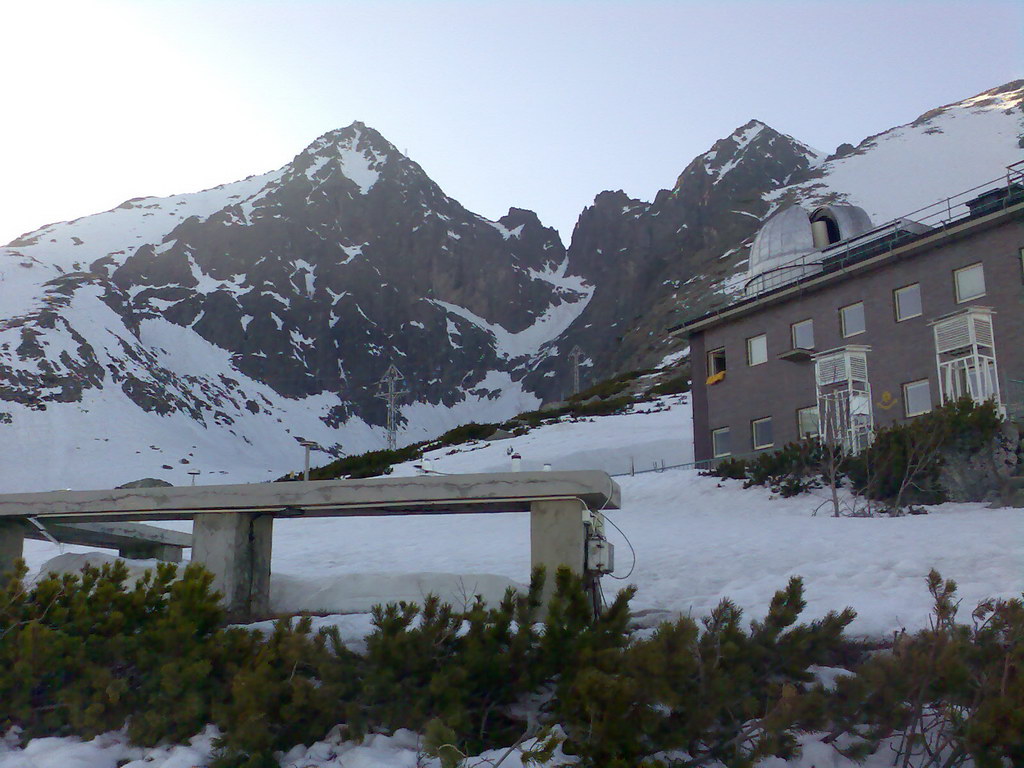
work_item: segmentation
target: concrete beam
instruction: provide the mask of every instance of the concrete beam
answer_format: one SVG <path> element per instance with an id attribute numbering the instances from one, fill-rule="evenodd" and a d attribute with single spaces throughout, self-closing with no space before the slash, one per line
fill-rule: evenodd
<path id="1" fill-rule="evenodd" d="M 46 534 L 34 526 L 26 526 L 26 539 L 47 540 L 51 537 L 61 543 L 117 549 L 122 557 L 137 559 L 153 558 L 170 562 L 181 562 L 182 550 L 192 546 L 192 534 L 139 523 L 118 522 L 114 523 L 68 523 L 60 519 L 50 519 L 43 522 Z"/>
<path id="2" fill-rule="evenodd" d="M 541 598 L 543 603 L 547 603 L 554 591 L 556 571 L 561 567 L 568 567 L 574 574 L 583 575 L 585 560 L 585 529 L 583 523 L 583 505 L 576 499 L 537 501 L 532 503 L 530 517 L 531 569 L 543 566 L 545 573 L 545 582 Z"/>
<path id="3" fill-rule="evenodd" d="M 138 542 L 118 547 L 118 556 L 125 559 L 141 560 L 146 559 L 153 559 L 170 563 L 181 563 L 183 556 L 183 548 L 177 546 L 162 544 L 154 544 L 142 542 Z"/>
<path id="4" fill-rule="evenodd" d="M 58 518 L 68 522 L 114 521 L 128 519 L 190 519 L 202 513 L 247 512 L 293 517 L 389 515 L 528 511 L 533 501 L 578 498 L 592 508 L 618 509 L 619 488 L 605 472 L 588 470 L 560 472 L 520 472 L 296 482 L 236 485 L 146 488 L 0 495 L 0 517 Z"/>
<path id="5" fill-rule="evenodd" d="M 236 514 L 198 514 L 194 521 L 192 560 L 201 564 L 214 574 L 213 588 L 220 592 L 230 621 L 246 622 L 266 616 L 269 612 L 269 595 L 273 516 L 240 513 Z"/>
<path id="6" fill-rule="evenodd" d="M 16 561 L 23 557 L 23 547 L 26 531 L 24 522 L 18 520 L 0 520 L 0 576 L 12 571 Z"/>

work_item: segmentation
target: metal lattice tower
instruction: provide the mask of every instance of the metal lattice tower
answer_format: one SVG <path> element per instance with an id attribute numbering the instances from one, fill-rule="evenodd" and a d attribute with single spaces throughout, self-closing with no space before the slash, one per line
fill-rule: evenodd
<path id="1" fill-rule="evenodd" d="M 389 450 L 395 450 L 397 446 L 397 419 L 398 415 L 397 404 L 398 398 L 403 395 L 408 394 L 408 390 L 403 388 L 405 378 L 396 366 L 392 364 L 378 383 L 378 389 L 375 396 L 386 401 L 388 407 L 387 424 L 387 442 Z"/>
<path id="2" fill-rule="evenodd" d="M 583 356 L 583 351 L 577 344 L 570 352 L 568 356 L 573 368 L 573 394 L 580 392 L 580 361 Z"/>

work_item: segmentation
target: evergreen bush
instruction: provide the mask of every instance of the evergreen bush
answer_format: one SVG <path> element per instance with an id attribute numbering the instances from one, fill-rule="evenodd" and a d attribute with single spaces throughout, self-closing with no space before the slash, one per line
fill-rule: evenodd
<path id="1" fill-rule="evenodd" d="M 795 624 L 804 606 L 801 580 L 792 579 L 786 589 L 775 594 L 766 618 L 743 629 L 740 609 L 725 599 L 700 626 L 689 617 L 661 625 L 649 640 L 640 640 L 592 654 L 560 687 L 556 717 L 570 735 L 565 749 L 581 756 L 584 766 L 635 766 L 653 753 L 685 750 L 690 760 L 678 765 L 697 766 L 721 762 L 730 766 L 748 766 L 764 756 L 791 757 L 797 752 L 793 731 L 802 721 L 805 706 L 797 685 L 809 682 L 808 665 L 826 663 L 843 646 L 843 631 L 855 615 L 848 609 L 805 625 Z"/>
<path id="2" fill-rule="evenodd" d="M 75 734 L 86 738 L 122 727 L 130 717 L 129 736 L 141 745 L 190 737 L 212 721 L 214 708 L 225 699 L 230 682 L 252 647 L 252 638 L 245 631 L 223 629 L 219 595 L 210 589 L 211 575 L 198 566 L 188 566 L 178 580 L 176 566 L 161 563 L 131 586 L 123 560 L 97 568 L 88 566 L 78 575 L 48 576 L 29 589 L 23 584 L 24 564 L 7 576 L 0 592 L 0 699 L 5 705 L 0 712 L 0 732 L 19 725 L 26 736 Z"/>
<path id="3" fill-rule="evenodd" d="M 690 392 L 691 387 L 691 382 L 690 375 L 686 373 L 671 378 L 658 384 L 651 388 L 650 395 L 659 396 L 684 393 Z"/>
<path id="4" fill-rule="evenodd" d="M 726 599 L 701 623 L 685 617 L 662 625 L 649 637 L 635 637 L 629 629 L 632 587 L 622 591 L 596 621 L 582 579 L 561 568 L 555 575 L 555 591 L 542 618 L 539 604 L 544 574 L 535 573 L 528 594 L 510 592 L 492 609 L 478 600 L 460 612 L 432 597 L 419 606 L 401 603 L 375 608 L 365 655 L 346 650 L 336 630 L 312 632 L 310 619 L 277 621 L 269 635 L 225 626 L 209 574 L 196 565 L 179 572 L 165 563 L 131 585 L 122 562 L 72 575 L 51 575 L 26 588 L 24 564 L 0 581 L 0 730 L 20 725 L 24 737 L 73 734 L 87 738 L 128 724 L 128 736 L 137 744 L 182 741 L 212 722 L 221 729 L 217 768 L 271 768 L 277 752 L 322 738 L 335 724 L 344 723 L 349 737 L 407 727 L 426 734 L 428 750 L 446 766 L 459 766 L 467 755 L 544 734 L 542 754 L 557 741 L 586 768 L 656 765 L 652 755 L 675 755 L 673 766 L 750 766 L 763 756 L 794 757 L 797 731 L 824 728 L 827 740 L 852 757 L 864 757 L 888 740 L 906 766 L 1024 765 L 1024 603 L 988 600 L 977 607 L 968 626 L 956 623 L 955 585 L 932 573 L 927 582 L 936 607 L 931 628 L 897 640 L 891 653 L 873 653 L 830 693 L 815 685 L 807 668 L 851 658 L 843 632 L 854 616 L 850 609 L 798 624 L 804 605 L 802 582 L 796 578 L 774 596 L 764 619 L 745 625 L 738 607 Z"/>
<path id="5" fill-rule="evenodd" d="M 728 457 L 721 460 L 715 465 L 707 470 L 704 474 L 729 479 L 746 480 L 748 476 L 748 465 L 745 459 Z"/>
<path id="6" fill-rule="evenodd" d="M 360 732 L 366 720 L 357 704 L 363 673 L 362 660 L 344 646 L 335 627 L 312 635 L 310 617 L 303 617 L 293 626 L 287 618 L 277 621 L 270 636 L 253 645 L 230 681 L 229 696 L 216 707 L 215 719 L 224 734 L 218 743 L 221 753 L 214 768 L 256 768 L 273 764 L 273 752 L 320 740 L 336 723 L 346 723 L 352 731 Z"/>
<path id="7" fill-rule="evenodd" d="M 945 500 L 945 493 L 939 482 L 940 471 L 946 454 L 952 450 L 970 454 L 992 444 L 1000 427 L 1001 419 L 993 401 L 979 404 L 967 397 L 942 405 L 913 419 L 876 430 L 870 445 L 856 455 L 845 455 L 840 447 L 827 445 L 815 438 L 788 444 L 775 451 L 766 451 L 748 459 L 725 458 L 707 473 L 715 476 L 745 480 L 745 487 L 763 485 L 785 497 L 792 496 L 823 485 L 841 484 L 847 477 L 853 490 L 862 497 L 883 502 L 895 510 L 911 503 L 938 503 Z"/>
<path id="8" fill-rule="evenodd" d="M 853 676 L 841 678 L 826 707 L 831 720 L 830 740 L 846 744 L 840 751 L 856 759 L 875 752 L 884 740 L 890 740 L 897 764 L 930 767 L 954 768 L 972 763 L 979 768 L 998 768 L 1024 765 L 1024 604 L 1019 600 L 985 600 L 975 608 L 970 625 L 957 624 L 956 583 L 931 570 L 926 581 L 934 602 L 931 626 L 913 635 L 898 637 L 891 652 L 873 655 Z"/>
<path id="9" fill-rule="evenodd" d="M 454 428 L 443 434 L 430 443 L 430 446 L 445 447 L 488 438 L 498 430 L 499 425 L 495 423 L 485 423 L 481 424 L 470 422 Z"/>
<path id="10" fill-rule="evenodd" d="M 421 445 L 417 444 L 391 450 L 370 451 L 359 455 L 344 457 L 321 467 L 313 468 L 310 473 L 310 480 L 321 480 L 342 478 L 359 479 L 390 474 L 393 464 L 413 460 L 422 457 Z"/>
<path id="11" fill-rule="evenodd" d="M 946 453 L 950 451 L 973 453 L 992 443 L 1002 422 L 994 403 L 990 401 L 978 405 L 969 396 L 944 404 L 912 420 L 877 430 L 871 444 L 859 454 L 846 459 L 844 469 L 856 491 L 874 499 L 889 502 L 897 509 L 907 503 L 939 503 L 945 500 L 945 492 L 939 482 L 939 473 Z"/>
<path id="12" fill-rule="evenodd" d="M 596 383 L 590 387 L 572 395 L 568 399 L 569 403 L 581 403 L 596 397 L 604 400 L 618 395 L 628 388 L 630 384 L 641 376 L 653 372 L 650 370 L 632 370 Z"/>

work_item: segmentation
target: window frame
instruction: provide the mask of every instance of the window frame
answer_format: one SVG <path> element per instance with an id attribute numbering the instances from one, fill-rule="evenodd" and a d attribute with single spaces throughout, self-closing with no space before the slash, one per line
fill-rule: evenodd
<path id="1" fill-rule="evenodd" d="M 861 334 L 866 333 L 866 313 L 864 307 L 864 301 L 862 300 L 843 306 L 839 307 L 840 329 L 842 338 L 850 338 Z M 858 306 L 860 307 L 862 326 L 861 330 L 847 333 L 846 311 Z"/>
<path id="2" fill-rule="evenodd" d="M 754 451 L 772 448 L 775 446 L 774 435 L 774 430 L 771 416 L 751 420 L 751 443 Z M 771 442 L 760 444 L 757 443 L 757 425 L 768 421 L 771 429 Z"/>
<path id="3" fill-rule="evenodd" d="M 708 377 L 718 374 L 727 370 L 727 359 L 724 345 L 710 350 L 706 354 L 706 368 Z M 720 370 L 716 370 L 712 364 L 712 362 L 719 353 L 721 354 L 722 367 Z"/>
<path id="4" fill-rule="evenodd" d="M 820 423 L 820 415 L 818 411 L 818 405 L 814 405 L 796 409 L 796 417 L 797 435 L 799 440 L 819 438 L 821 434 Z M 814 433 L 804 433 L 802 430 L 802 423 L 801 414 L 809 411 L 814 411 L 817 428 Z"/>
<path id="5" fill-rule="evenodd" d="M 894 318 L 897 323 L 918 317 L 923 316 L 923 302 L 919 281 L 899 287 L 893 290 L 893 304 Z M 919 311 L 914 314 L 910 314 L 902 316 L 900 312 L 900 302 L 899 297 L 901 293 L 912 288 L 917 288 L 917 299 Z"/>
<path id="6" fill-rule="evenodd" d="M 711 444 L 713 458 L 724 458 L 732 455 L 731 444 L 727 446 L 728 450 L 719 454 L 716 443 L 716 436 L 724 433 L 728 441 L 731 443 L 730 427 L 727 426 L 711 430 Z"/>
<path id="7" fill-rule="evenodd" d="M 904 382 L 901 386 L 901 390 L 903 398 L 903 408 L 905 418 L 911 418 L 933 411 L 934 405 L 930 388 L 930 378 L 925 378 L 908 382 Z M 910 401 L 908 395 L 908 388 L 914 386 L 922 384 L 926 385 L 928 390 L 928 408 L 920 411 L 910 412 Z"/>
<path id="8" fill-rule="evenodd" d="M 984 266 L 983 262 L 979 261 L 969 265 L 953 270 L 954 291 L 956 303 L 959 304 L 978 299 L 987 295 L 987 287 L 985 283 Z M 962 296 L 959 278 L 960 275 L 975 269 L 979 269 L 981 276 L 981 292 L 970 296 Z"/>
<path id="9" fill-rule="evenodd" d="M 746 348 L 747 366 L 752 367 L 764 364 L 768 362 L 767 337 L 767 333 L 763 333 L 746 338 Z M 762 339 L 763 345 L 764 359 L 754 363 L 751 353 L 752 348 L 751 343 Z"/>
<path id="10" fill-rule="evenodd" d="M 798 349 L 813 350 L 815 347 L 813 318 L 809 318 L 790 324 L 791 334 L 791 343 L 793 349 Z M 810 346 L 802 346 L 797 343 L 797 327 L 801 326 L 809 324 L 811 331 L 810 330 L 811 339 Z"/>

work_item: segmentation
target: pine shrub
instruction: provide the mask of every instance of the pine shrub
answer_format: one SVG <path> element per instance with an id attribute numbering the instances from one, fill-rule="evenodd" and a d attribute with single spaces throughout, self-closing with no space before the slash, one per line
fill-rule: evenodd
<path id="1" fill-rule="evenodd" d="M 760 453 L 750 459 L 734 458 L 725 458 L 707 473 L 719 477 L 743 480 L 745 489 L 756 485 L 765 486 L 784 497 L 790 497 L 821 486 L 823 447 L 818 440 L 805 440 L 787 444 L 778 450 Z"/>
<path id="2" fill-rule="evenodd" d="M 391 450 L 372 451 L 353 456 L 347 456 L 311 470 L 310 480 L 321 480 L 341 478 L 359 479 L 391 474 L 392 465 L 419 458 L 423 455 L 419 445 L 413 445 Z"/>
<path id="3" fill-rule="evenodd" d="M 1024 765 L 1024 604 L 1019 600 L 985 600 L 975 608 L 970 625 L 957 623 L 956 583 L 932 571 L 926 581 L 934 602 L 931 626 L 913 635 L 898 636 L 891 652 L 873 655 L 853 676 L 840 679 L 829 703 L 833 740 L 853 739 L 842 751 L 856 759 L 875 752 L 884 740 L 890 740 L 899 764 L 953 768 L 973 762 L 978 768 Z"/>
<path id="4" fill-rule="evenodd" d="M 632 588 L 624 589 L 596 620 L 582 579 L 561 568 L 545 612 L 540 607 L 543 573 L 534 573 L 528 594 L 510 593 L 493 609 L 478 600 L 461 612 L 430 596 L 422 606 L 401 603 L 375 608 L 365 655 L 346 650 L 336 630 L 312 632 L 310 619 L 277 622 L 269 635 L 227 627 L 208 573 L 194 565 L 181 572 L 164 563 L 131 585 L 122 562 L 72 575 L 51 575 L 28 588 L 23 564 L 0 581 L 0 731 L 20 725 L 26 738 L 47 735 L 91 736 L 127 725 L 135 744 L 182 741 L 213 722 L 222 730 L 217 768 L 272 768 L 278 751 L 320 739 L 336 724 L 346 724 L 348 737 L 407 727 L 426 734 L 428 750 L 445 765 L 459 766 L 466 755 L 546 732 L 544 752 L 558 742 L 586 768 L 653 765 L 652 754 L 682 755 L 673 766 L 750 766 L 763 757 L 793 758 L 800 729 L 825 729 L 829 740 L 851 757 L 865 757 L 887 741 L 906 764 L 955 768 L 972 760 L 977 768 L 1024 764 L 1024 602 L 989 600 L 976 607 L 970 625 L 957 624 L 956 585 L 932 572 L 927 583 L 936 607 L 931 628 L 896 640 L 892 652 L 872 654 L 829 692 L 814 684 L 807 667 L 849 658 L 844 632 L 854 615 L 849 609 L 805 624 L 798 621 L 805 606 L 801 580 L 793 579 L 773 597 L 765 618 L 746 624 L 737 606 L 726 599 L 702 622 L 683 617 L 640 639 L 629 631 Z"/>
<path id="5" fill-rule="evenodd" d="M 481 424 L 470 422 L 454 428 L 443 434 L 430 443 L 431 446 L 443 447 L 461 444 L 472 441 L 485 439 L 493 435 L 500 426 L 495 423 L 485 423 Z"/>
<path id="6" fill-rule="evenodd" d="M 221 752 L 216 768 L 255 768 L 271 762 L 274 751 L 320 740 L 335 724 L 343 722 L 356 729 L 362 726 L 364 718 L 356 703 L 363 673 L 361 659 L 344 647 L 335 627 L 312 635 L 310 617 L 303 617 L 293 626 L 287 618 L 277 621 L 270 636 L 257 644 L 230 681 L 230 696 L 216 708 L 216 721 L 225 735 L 218 741 Z"/>
<path id="7" fill-rule="evenodd" d="M 722 460 L 708 470 L 705 474 L 729 479 L 746 480 L 748 476 L 748 465 L 745 459 L 728 457 Z"/>
<path id="8" fill-rule="evenodd" d="M 128 587 L 128 571 L 121 560 L 98 568 L 87 566 L 80 575 L 50 575 L 30 589 L 23 586 L 24 564 L 7 577 L 0 595 L 0 700 L 7 705 L 0 714 L 0 731 L 19 725 L 27 736 L 72 734 L 87 737 L 122 727 L 129 718 L 129 734 L 137 743 L 152 744 L 163 739 L 184 739 L 211 722 L 214 705 L 225 697 L 229 681 L 252 643 L 246 632 L 220 628 L 223 618 L 218 595 L 210 589 L 211 575 L 197 566 L 189 566 L 178 579 L 175 565 L 161 564 Z"/>
<path id="9" fill-rule="evenodd" d="M 945 500 L 945 492 L 939 482 L 939 473 L 946 454 L 951 451 L 973 453 L 992 443 L 1002 422 L 993 401 L 977 404 L 969 396 L 944 404 L 912 420 L 877 430 L 871 444 L 859 454 L 845 459 L 844 469 L 855 491 L 873 499 L 889 502 L 897 508 L 909 503 L 939 503 Z"/>
<path id="10" fill-rule="evenodd" d="M 765 756 L 791 757 L 797 751 L 792 731 L 804 716 L 804 704 L 796 686 L 811 680 L 806 667 L 828 661 L 843 643 L 843 631 L 855 615 L 849 609 L 809 624 L 795 624 L 804 605 L 801 580 L 794 579 L 773 598 L 767 617 L 743 629 L 740 609 L 725 599 L 700 626 L 689 617 L 661 626 L 649 640 L 639 640 L 589 656 L 559 691 L 557 717 L 570 736 L 566 748 L 581 756 L 584 766 L 634 766 L 653 753 L 683 749 L 691 758 L 685 765 L 708 765 L 720 761 L 729 766 L 746 766 Z"/>
<path id="11" fill-rule="evenodd" d="M 827 445 L 815 438 L 788 444 L 775 451 L 765 451 L 749 459 L 727 458 L 708 471 L 709 475 L 745 480 L 745 487 L 764 486 L 784 497 L 790 497 L 833 482 L 839 485 L 847 479 L 855 493 L 898 510 L 910 503 L 932 504 L 944 501 L 946 496 L 939 480 L 942 463 L 949 452 L 974 453 L 992 444 L 1002 421 L 992 401 L 978 405 L 966 397 L 942 405 L 914 419 L 876 430 L 871 444 L 857 455 L 844 455 L 840 447 Z"/>
<path id="12" fill-rule="evenodd" d="M 691 380 L 688 372 L 680 375 L 670 378 L 652 387 L 650 391 L 650 395 L 659 396 L 684 393 L 690 392 L 691 387 Z"/>

